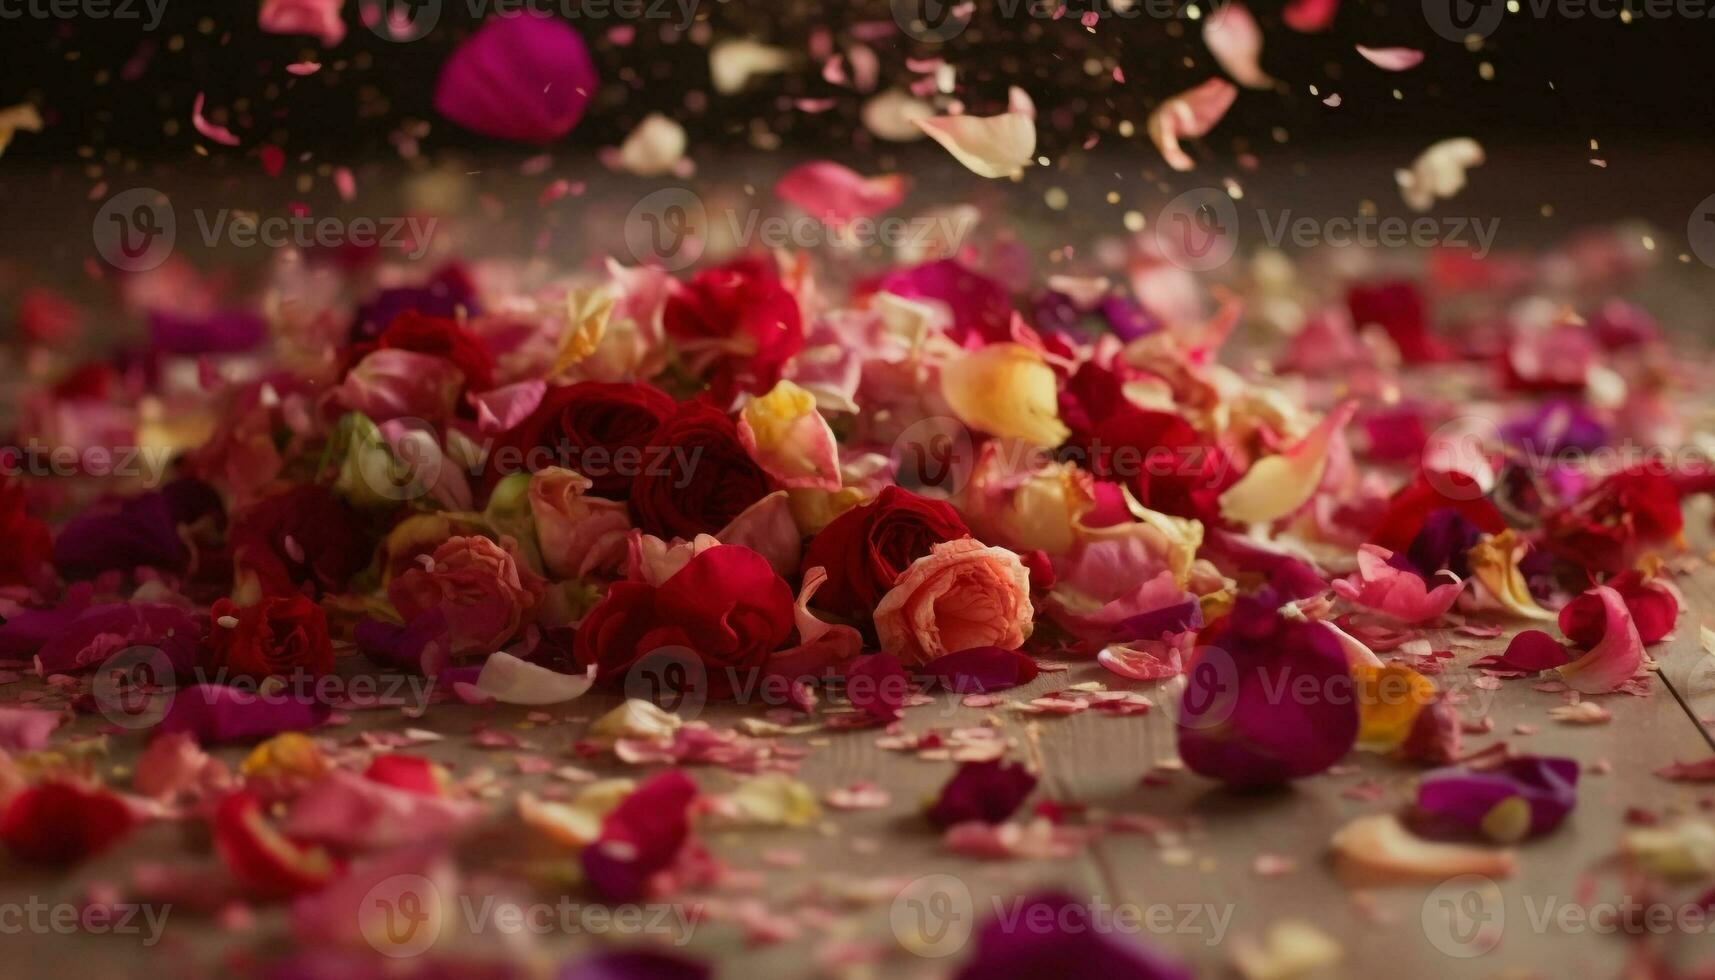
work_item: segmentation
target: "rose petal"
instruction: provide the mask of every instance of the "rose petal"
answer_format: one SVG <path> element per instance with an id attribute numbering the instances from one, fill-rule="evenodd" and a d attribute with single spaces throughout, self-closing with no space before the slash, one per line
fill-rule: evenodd
<path id="1" fill-rule="evenodd" d="M 1033 160 L 1036 146 L 1036 128 L 1033 118 L 1011 111 L 994 116 L 982 117 L 963 115 L 914 119 L 917 126 L 945 148 L 970 171 L 986 179 L 1018 177 Z"/>
<path id="2" fill-rule="evenodd" d="M 1205 44 L 1223 69 L 1243 87 L 1256 89 L 1270 89 L 1275 81 L 1260 68 L 1259 59 L 1263 44 L 1263 36 L 1254 18 L 1242 4 L 1230 3 L 1217 8 L 1204 22 L 1203 37 Z"/>
<path id="3" fill-rule="evenodd" d="M 1395 72 L 1408 70 L 1420 64 L 1424 58 L 1424 53 L 1420 50 L 1402 47 L 1370 48 L 1363 45 L 1355 45 L 1357 52 L 1367 60 L 1381 69 Z"/>
<path id="4" fill-rule="evenodd" d="M 1644 659 L 1643 644 L 1624 600 L 1614 589 L 1603 586 L 1592 590 L 1602 604 L 1606 618 L 1603 636 L 1600 642 L 1583 656 L 1559 669 L 1559 676 L 1573 689 L 1587 694 L 1606 693 L 1616 690 L 1634 677 L 1642 667 Z"/>
<path id="5" fill-rule="evenodd" d="M 1180 147 L 1181 138 L 1196 138 L 1205 135 L 1220 121 L 1237 97 L 1238 89 L 1224 79 L 1212 78 L 1199 85 L 1169 98 L 1149 115 L 1146 124 L 1148 133 L 1165 160 L 1174 170 L 1184 172 L 1194 169 L 1195 163 Z"/>

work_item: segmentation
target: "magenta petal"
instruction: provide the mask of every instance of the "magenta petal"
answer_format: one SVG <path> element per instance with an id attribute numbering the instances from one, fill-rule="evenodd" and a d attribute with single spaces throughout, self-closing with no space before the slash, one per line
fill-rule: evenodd
<path id="1" fill-rule="evenodd" d="M 882 652 L 860 657 L 852 661 L 846 672 L 845 693 L 854 706 L 880 722 L 889 723 L 899 718 L 905 698 L 912 685 L 908 675 L 893 655 Z"/>
<path id="2" fill-rule="evenodd" d="M 955 976 L 955 980 L 1032 980 L 1043 977 L 1101 977 L 1105 980 L 1192 980 L 1194 973 L 1183 964 L 1132 939 L 1114 928 L 1092 928 L 1090 906 L 1065 893 L 1039 893 L 1003 903 L 999 913 L 976 932 L 976 953 Z"/>
<path id="3" fill-rule="evenodd" d="M 942 829 L 970 821 L 997 824 L 1011 816 L 1035 789 L 1038 779 L 1020 764 L 992 760 L 964 763 L 943 788 L 940 796 L 925 814 L 932 824 Z"/>
<path id="4" fill-rule="evenodd" d="M 1492 669 L 1514 670 L 1533 673 L 1557 668 L 1570 662 L 1571 657 L 1566 647 L 1551 635 L 1539 630 L 1526 630 L 1516 635 L 1500 657 L 1492 657 L 1476 662 L 1474 666 Z"/>
<path id="5" fill-rule="evenodd" d="M 947 690 L 960 694 L 984 693 L 1008 689 L 1028 683 L 1038 675 L 1039 670 L 1034 659 L 1021 651 L 984 646 L 947 654 L 921 666 L 918 671 L 928 676 Z"/>
<path id="6" fill-rule="evenodd" d="M 1204 632 L 1188 668 L 1178 723 L 1178 749 L 1183 760 L 1194 772 L 1240 786 L 1274 785 L 1323 772 L 1350 751 L 1358 734 L 1359 716 L 1345 653 L 1335 633 L 1314 623 L 1288 621 L 1278 615 L 1276 595 L 1242 598 L 1227 618 Z"/>
<path id="7" fill-rule="evenodd" d="M 670 865 L 690 837 L 689 811 L 699 792 L 694 782 L 680 770 L 672 769 L 661 773 L 644 782 L 604 818 L 600 838 L 583 850 L 582 861 L 587 880 L 598 895 L 609 902 L 633 902 L 647 895 L 649 877 Z"/>
<path id="8" fill-rule="evenodd" d="M 598 84 L 596 70 L 582 38 L 565 22 L 546 16 L 522 14 L 494 17 L 455 51 L 444 65 L 437 86 L 434 107 L 447 118 L 472 131 L 493 138 L 540 144 L 563 138 L 580 120 Z"/>
<path id="9" fill-rule="evenodd" d="M 28 752 L 38 750 L 47 744 L 49 736 L 60 724 L 59 712 L 22 708 L 0 707 L 0 751 L 13 752 Z"/>
<path id="10" fill-rule="evenodd" d="M 188 613 L 178 607 L 159 604 L 110 603 L 87 608 L 54 634 L 36 653 L 36 663 L 40 675 L 67 674 L 96 666 L 111 656 L 133 646 L 153 647 L 161 650 L 176 672 L 186 672 L 196 664 L 204 630 Z"/>
<path id="11" fill-rule="evenodd" d="M 1484 821 L 1496 805 L 1515 796 L 1523 799 L 1530 809 L 1529 837 L 1539 836 L 1556 828 L 1574 808 L 1579 771 L 1577 761 L 1568 758 L 1522 757 L 1507 760 L 1493 770 L 1450 768 L 1427 773 L 1420 782 L 1417 800 L 1420 831 L 1436 836 L 1482 835 Z"/>
<path id="12" fill-rule="evenodd" d="M 315 701 L 302 699 L 283 693 L 264 696 L 255 691 L 220 685 L 198 684 L 175 691 L 170 707 L 155 730 L 163 734 L 187 732 L 205 744 L 267 738 L 287 731 L 305 731 L 324 723 L 332 712 L 331 706 Z"/>

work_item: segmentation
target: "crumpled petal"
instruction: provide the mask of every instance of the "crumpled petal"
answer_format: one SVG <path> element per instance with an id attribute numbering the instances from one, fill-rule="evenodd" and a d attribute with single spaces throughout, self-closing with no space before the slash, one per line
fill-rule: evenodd
<path id="1" fill-rule="evenodd" d="M 1530 549 L 1530 544 L 1509 528 L 1499 534 L 1485 535 L 1469 553 L 1469 562 L 1473 577 L 1480 583 L 1485 594 L 1510 613 L 1529 619 L 1550 621 L 1556 619 L 1555 614 L 1541 607 L 1531 593 L 1518 564 Z"/>
<path id="2" fill-rule="evenodd" d="M 648 115 L 628 134 L 610 161 L 613 168 L 642 177 L 657 177 L 675 173 L 683 161 L 687 143 L 687 135 L 682 125 L 657 111 Z"/>
<path id="3" fill-rule="evenodd" d="M 1449 611 L 1466 586 L 1455 575 L 1452 581 L 1430 590 L 1425 579 L 1412 572 L 1395 567 L 1387 562 L 1393 553 L 1376 545 L 1364 544 L 1357 553 L 1358 571 L 1354 576 L 1332 582 L 1332 589 L 1343 598 L 1407 624 L 1421 623 L 1436 619 Z"/>
<path id="4" fill-rule="evenodd" d="M 582 675 L 562 673 L 521 659 L 503 651 L 497 651 L 488 657 L 474 686 L 477 691 L 501 703 L 523 705 L 546 705 L 559 704 L 580 698 L 594 686 L 596 669 L 593 665 Z"/>
<path id="5" fill-rule="evenodd" d="M 814 395 L 790 381 L 781 379 L 767 394 L 747 402 L 741 412 L 737 427 L 739 441 L 761 468 L 787 489 L 816 489 L 834 491 L 841 488 L 839 449 L 832 429 L 818 409 Z"/>
<path id="6" fill-rule="evenodd" d="M 1417 881 L 1438 882 L 1461 875 L 1480 875 L 1492 878 L 1506 878 L 1516 871 L 1518 862 L 1515 852 L 1453 843 L 1427 841 L 1410 834 L 1395 815 L 1375 814 L 1354 819 L 1335 834 L 1331 842 L 1337 871 L 1350 883 L 1382 885 Z"/>
<path id="7" fill-rule="evenodd" d="M 1180 146 L 1180 139 L 1201 137 L 1210 131 L 1222 118 L 1237 98 L 1238 89 L 1222 78 L 1212 78 L 1197 86 L 1171 97 L 1150 114 L 1146 123 L 1148 133 L 1165 160 L 1176 171 L 1187 172 L 1195 168 L 1195 163 Z"/>
<path id="8" fill-rule="evenodd" d="M 1623 597 L 1612 588 L 1601 586 L 1591 591 L 1601 601 L 1606 619 L 1603 637 L 1599 643 L 1580 658 L 1559 669 L 1560 678 L 1573 689 L 1587 694 L 1606 693 L 1616 690 L 1632 679 L 1642 667 L 1644 659 L 1643 644 Z"/>
<path id="9" fill-rule="evenodd" d="M 1406 203 L 1416 211 L 1428 211 L 1438 199 L 1451 198 L 1465 187 L 1467 169 L 1483 164 L 1485 157 L 1483 149 L 1475 139 L 1460 137 L 1437 142 L 1426 149 L 1413 161 L 1409 169 L 1396 171 L 1396 180 Z"/>
<path id="10" fill-rule="evenodd" d="M 1565 645 L 1548 633 L 1538 630 L 1525 630 L 1515 635 L 1502 655 L 1485 658 L 1474 663 L 1474 667 L 1502 670 L 1512 670 L 1531 673 L 1554 669 L 1564 666 L 1570 661 L 1570 654 Z"/>

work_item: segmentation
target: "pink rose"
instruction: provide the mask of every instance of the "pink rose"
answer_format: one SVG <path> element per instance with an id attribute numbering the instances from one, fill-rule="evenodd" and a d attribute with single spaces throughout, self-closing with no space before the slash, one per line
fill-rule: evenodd
<path id="1" fill-rule="evenodd" d="M 451 537 L 436 548 L 427 567 L 414 568 L 397 577 L 389 587 L 389 597 L 406 622 L 437 609 L 446 619 L 452 656 L 495 652 L 514 636 L 537 604 L 543 587 L 537 576 L 520 567 L 510 549 L 482 536 Z"/>
<path id="2" fill-rule="evenodd" d="M 624 559 L 631 526 L 626 503 L 586 495 L 594 484 L 576 471 L 551 466 L 533 474 L 529 483 L 528 497 L 544 564 L 555 578 L 563 579 L 586 576 L 593 571 L 616 569 Z"/>
<path id="3" fill-rule="evenodd" d="M 986 546 L 970 537 L 935 544 L 929 554 L 915 560 L 882 598 L 873 615 L 881 648 L 898 656 L 904 664 L 921 664 L 950 653 L 987 646 L 1016 650 L 1030 634 L 1034 612 L 1029 596 L 1029 573 L 1016 554 L 1002 548 Z"/>

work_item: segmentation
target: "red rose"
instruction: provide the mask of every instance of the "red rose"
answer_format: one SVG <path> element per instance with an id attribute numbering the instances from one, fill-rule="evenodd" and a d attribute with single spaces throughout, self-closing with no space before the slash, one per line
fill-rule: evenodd
<path id="1" fill-rule="evenodd" d="M 773 489 L 770 479 L 741 444 L 734 421 L 724 412 L 701 400 L 683 404 L 654 433 L 632 486 L 629 501 L 634 524 L 651 535 L 691 539 L 700 533 L 716 533 Z"/>
<path id="2" fill-rule="evenodd" d="M 804 347 L 805 338 L 801 314 L 796 298 L 787 290 L 766 260 L 749 257 L 702 271 L 687 283 L 675 283 L 663 309 L 663 323 L 666 333 L 678 343 L 690 362 L 701 365 L 713 361 L 710 383 L 718 400 L 724 403 L 736 392 L 764 393 L 776 383 L 786 362 Z"/>
<path id="3" fill-rule="evenodd" d="M 334 672 L 334 659 L 325 613 L 314 601 L 300 594 L 265 597 L 255 605 L 241 608 L 227 598 L 219 599 L 211 610 L 213 625 L 210 640 L 213 668 L 241 678 L 260 680 L 273 676 L 288 677 L 301 671 L 312 677 L 322 677 Z"/>
<path id="4" fill-rule="evenodd" d="M 970 536 L 970 531 L 951 505 L 889 485 L 872 501 L 846 511 L 829 523 L 809 544 L 801 566 L 806 570 L 819 566 L 827 570 L 827 581 L 815 595 L 814 604 L 837 614 L 856 619 L 867 617 L 904 571 L 919 558 L 928 555 L 935 544 Z"/>
<path id="5" fill-rule="evenodd" d="M 553 465 L 575 470 L 592 481 L 592 495 L 623 501 L 629 494 L 634 476 L 646 467 L 649 455 L 645 449 L 655 431 L 678 407 L 671 396 L 647 383 L 607 383 L 588 381 L 550 390 L 535 411 L 507 434 L 491 460 L 491 475 L 497 477 L 516 472 L 533 472 Z"/>
<path id="6" fill-rule="evenodd" d="M 29 515 L 24 487 L 17 481 L 0 479 L 0 540 L 6 541 L 6 547 L 0 555 L 0 586 L 33 586 L 42 579 L 45 567 L 52 559 L 52 538 L 48 526 L 42 521 Z"/>
<path id="7" fill-rule="evenodd" d="M 617 582 L 580 626 L 573 652 L 581 667 L 597 666 L 599 678 L 609 682 L 621 681 L 632 665 L 656 649 L 681 645 L 694 651 L 706 668 L 710 697 L 729 698 L 736 687 L 745 686 L 744 673 L 757 670 L 789 639 L 794 627 L 794 598 L 790 588 L 761 555 L 738 545 L 719 545 L 703 551 L 657 588 L 638 582 Z"/>
<path id="8" fill-rule="evenodd" d="M 1445 509 L 1454 511 L 1486 534 L 1498 534 L 1508 527 L 1503 515 L 1486 496 L 1474 478 L 1460 471 L 1420 471 L 1414 481 L 1395 494 L 1377 525 L 1368 536 L 1369 542 L 1400 554 L 1407 553 L 1432 514 Z"/>
<path id="9" fill-rule="evenodd" d="M 369 523 L 329 490 L 318 485 L 302 485 L 251 504 L 233 515 L 228 539 L 239 576 L 254 576 L 263 595 L 291 594 L 307 588 L 311 595 L 341 591 L 352 576 L 369 564 L 374 548 Z"/>
<path id="10" fill-rule="evenodd" d="M 1638 467 L 1612 475 L 1571 506 L 1550 514 L 1546 523 L 1549 550 L 1593 572 L 1615 575 L 1632 566 L 1642 546 L 1664 542 L 1679 534 L 1684 524 L 1677 486 L 1668 476 Z"/>
<path id="11" fill-rule="evenodd" d="M 401 349 L 445 358 L 455 364 L 464 374 L 467 388 L 473 391 L 486 391 L 494 386 L 495 359 L 485 342 L 464 328 L 452 318 L 425 315 L 414 310 L 409 310 L 396 317 L 378 338 L 378 347 Z"/>
<path id="12" fill-rule="evenodd" d="M 1219 498 L 1241 475 L 1223 450 L 1205 443 L 1188 421 L 1170 413 L 1147 411 L 1128 405 L 1096 426 L 1092 439 L 1090 465 L 1096 476 L 1125 483 L 1144 507 L 1174 516 L 1196 518 L 1210 524 L 1221 524 Z"/>

